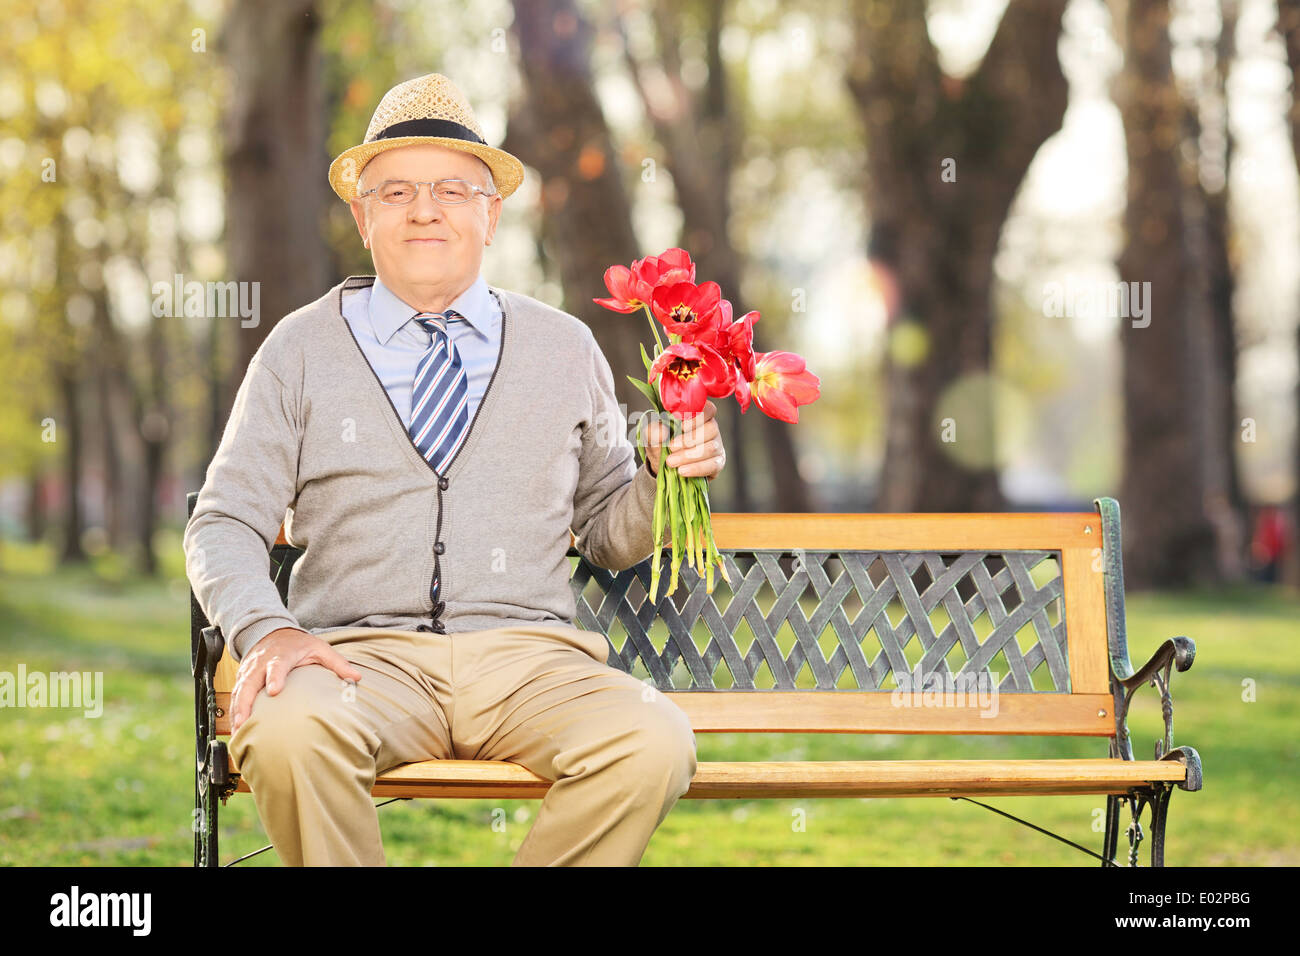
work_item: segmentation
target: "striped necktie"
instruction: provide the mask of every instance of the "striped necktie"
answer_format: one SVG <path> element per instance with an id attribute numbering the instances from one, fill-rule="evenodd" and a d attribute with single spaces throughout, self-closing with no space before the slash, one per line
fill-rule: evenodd
<path id="1" fill-rule="evenodd" d="M 408 431 L 416 448 L 441 476 L 464 440 L 469 428 L 467 377 L 458 352 L 445 327 L 451 320 L 464 317 L 450 309 L 443 313 L 416 313 L 414 319 L 431 334 L 431 345 L 418 362 L 413 387 L 410 423 Z"/>

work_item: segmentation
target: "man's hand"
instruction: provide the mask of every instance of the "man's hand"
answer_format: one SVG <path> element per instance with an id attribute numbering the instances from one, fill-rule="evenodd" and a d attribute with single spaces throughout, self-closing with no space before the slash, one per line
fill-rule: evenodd
<path id="1" fill-rule="evenodd" d="M 258 692 L 265 686 L 269 695 L 277 695 L 283 687 L 288 673 L 295 667 L 314 663 L 324 665 L 345 680 L 359 681 L 363 675 L 323 639 L 304 630 L 286 627 L 275 630 L 258 641 L 248 655 L 241 660 L 230 703 L 232 735 L 248 717 Z"/>
<path id="2" fill-rule="evenodd" d="M 725 463 L 726 456 L 721 434 L 715 419 L 716 408 L 713 402 L 707 400 L 702 412 L 683 420 L 683 432 L 668 444 L 667 463 L 685 477 L 703 476 L 711 480 L 719 474 Z M 657 475 L 659 470 L 663 440 L 668 437 L 668 430 L 661 422 L 653 421 L 647 425 L 647 455 L 652 471 Z"/>

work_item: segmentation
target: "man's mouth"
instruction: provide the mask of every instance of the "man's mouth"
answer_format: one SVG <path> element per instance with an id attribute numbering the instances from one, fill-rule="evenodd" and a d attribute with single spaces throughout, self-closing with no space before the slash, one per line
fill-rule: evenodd
<path id="1" fill-rule="evenodd" d="M 423 238 L 407 239 L 407 243 L 422 244 L 436 244 L 444 242 L 446 241 L 442 239 L 430 238 L 427 239 Z"/>

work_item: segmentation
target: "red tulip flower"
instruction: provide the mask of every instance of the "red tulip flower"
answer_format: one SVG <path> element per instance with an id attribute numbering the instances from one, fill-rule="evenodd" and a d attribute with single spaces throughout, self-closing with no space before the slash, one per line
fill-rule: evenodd
<path id="1" fill-rule="evenodd" d="M 738 371 L 736 373 L 736 385 L 733 395 L 739 405 L 742 414 L 746 412 L 749 406 L 752 394 L 751 387 L 751 381 L 746 378 L 743 374 Z"/>
<path id="2" fill-rule="evenodd" d="M 655 316 L 669 333 L 680 336 L 684 342 L 701 341 L 719 351 L 718 333 L 723 321 L 720 307 L 721 290 L 717 283 L 709 281 L 697 286 L 689 281 L 660 286 L 654 290 L 651 307 Z"/>
<path id="3" fill-rule="evenodd" d="M 707 398 L 724 396 L 733 393 L 735 386 L 735 371 L 723 356 L 706 344 L 681 342 L 667 346 L 651 365 L 647 378 L 652 382 L 657 378 L 659 382 L 659 392 L 665 409 L 681 417 L 688 417 L 702 412 Z"/>
<path id="4" fill-rule="evenodd" d="M 593 299 L 596 303 L 613 311 L 628 313 L 649 305 L 655 290 L 658 286 L 683 282 L 693 282 L 695 277 L 695 265 L 687 252 L 675 247 L 656 257 L 648 257 L 633 262 L 631 268 L 620 265 L 611 266 L 605 273 L 604 281 L 612 297 Z"/>
<path id="5" fill-rule="evenodd" d="M 604 280 L 607 288 L 611 294 L 611 298 L 595 298 L 594 302 L 613 311 L 629 313 L 648 305 L 653 291 L 653 286 L 646 283 L 633 270 L 621 265 L 613 265 L 606 270 Z"/>
<path id="6" fill-rule="evenodd" d="M 730 322 L 731 303 L 724 301 L 723 313 L 728 322 L 724 325 L 726 352 L 747 380 L 752 380 L 755 376 L 755 354 L 753 350 L 753 324 L 759 320 L 760 312 L 751 311 L 734 322 Z"/>
<path id="7" fill-rule="evenodd" d="M 755 376 L 749 386 L 758 408 L 769 416 L 790 423 L 798 423 L 798 406 L 816 401 L 820 394 L 818 377 L 806 369 L 805 359 L 797 354 L 781 350 L 756 354 Z"/>
<path id="8" fill-rule="evenodd" d="M 697 268 L 686 251 L 679 248 L 673 248 L 656 257 L 648 257 L 633 264 L 633 271 L 637 271 L 641 278 L 653 286 L 667 285 L 679 282 L 695 282 Z"/>

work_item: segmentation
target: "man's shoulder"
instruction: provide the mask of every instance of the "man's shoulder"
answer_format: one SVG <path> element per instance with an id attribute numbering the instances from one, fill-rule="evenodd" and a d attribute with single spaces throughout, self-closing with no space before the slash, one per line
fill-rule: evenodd
<path id="1" fill-rule="evenodd" d="M 521 328 L 540 336 L 547 342 L 553 344 L 566 343 L 592 348 L 595 344 L 594 336 L 588 325 L 579 318 L 545 302 L 523 293 L 494 286 L 488 287 L 501 296 L 507 309 L 519 317 Z"/>
<path id="2" fill-rule="evenodd" d="M 330 336 L 320 334 L 332 323 L 340 321 L 336 315 L 339 292 L 344 282 L 333 286 L 318 298 L 285 315 L 274 324 L 259 347 L 258 356 L 275 371 L 285 373 L 307 362 L 307 351 L 328 346 Z"/>

